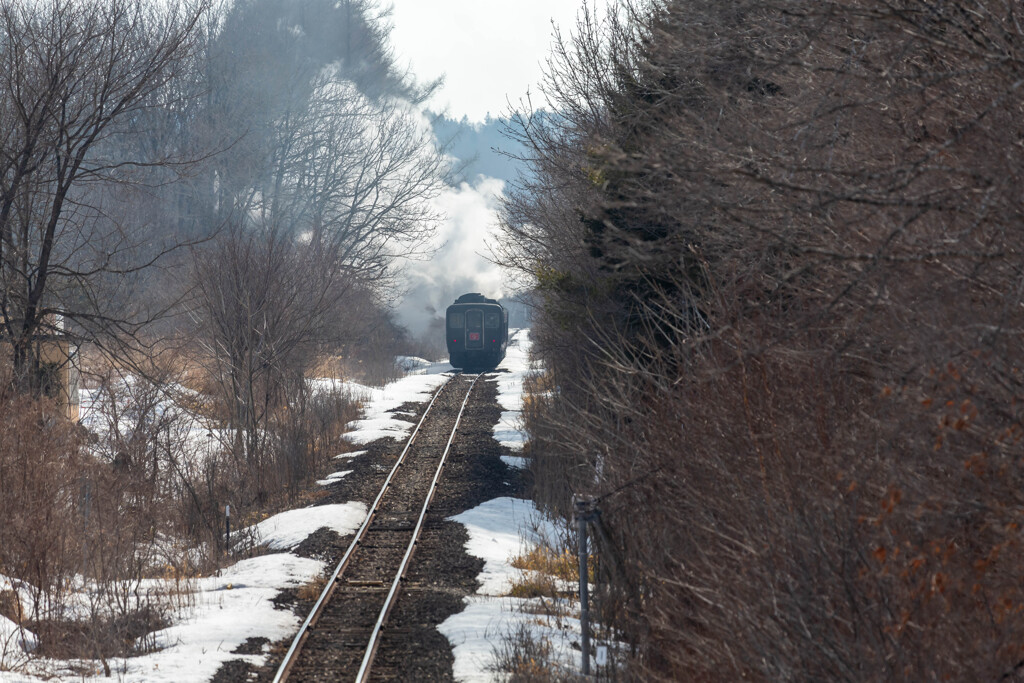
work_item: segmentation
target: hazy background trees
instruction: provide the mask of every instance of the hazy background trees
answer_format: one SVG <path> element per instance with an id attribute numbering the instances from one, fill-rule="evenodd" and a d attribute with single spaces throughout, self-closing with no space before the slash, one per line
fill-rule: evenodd
<path id="1" fill-rule="evenodd" d="M 508 126 L 508 119 L 487 117 L 483 122 L 470 122 L 467 117 L 457 120 L 445 114 L 432 114 L 432 127 L 437 140 L 444 145 L 448 154 L 459 161 L 453 171 L 452 183 L 457 184 L 463 182 L 472 183 L 480 176 L 502 180 L 507 183 L 514 181 L 526 168 L 516 160 L 524 150 L 504 134 Z"/>
<path id="2" fill-rule="evenodd" d="M 335 355 L 381 323 L 395 283 L 397 258 L 423 253 L 438 220 L 430 202 L 441 188 L 445 162 L 416 103 L 430 92 L 396 70 L 387 47 L 385 27 L 373 2 L 238 2 L 230 7 L 207 54 L 210 70 L 209 128 L 226 147 L 205 169 L 193 200 L 215 234 L 210 244 L 197 249 L 191 274 L 196 296 L 189 306 L 202 363 L 235 437 L 229 446 L 240 480 L 250 473 L 257 501 L 280 487 L 277 476 L 284 465 L 291 485 L 309 477 L 316 470 L 309 463 L 285 465 L 275 459 L 286 452 L 274 445 L 273 424 L 290 409 L 306 403 L 306 375 L 327 356 Z"/>
<path id="3" fill-rule="evenodd" d="M 1003 3 L 721 3 L 675 0 L 627 5 L 605 26 L 585 21 L 554 50 L 545 93 L 558 117 L 524 114 L 513 131 L 527 147 L 533 174 L 505 206 L 505 261 L 534 280 L 538 305 L 532 338 L 546 366 L 545 389 L 530 415 L 538 498 L 551 508 L 569 515 L 571 495 L 599 496 L 603 610 L 636 648 L 635 673 L 650 679 L 845 679 L 996 678 L 1019 675 L 1023 596 L 1020 590 L 1021 291 L 1020 124 L 1020 9 Z"/>
<path id="4" fill-rule="evenodd" d="M 176 236 L 163 236 L 154 243 L 144 244 L 130 211 L 118 200 L 139 167 L 169 163 L 168 151 L 156 145 L 130 150 L 120 141 L 131 134 L 130 120 L 161 104 L 158 92 L 182 73 L 202 7 L 171 3 L 158 8 L 129 0 L 96 3 L 41 3 L 5 2 L 0 5 L 3 74 L 0 78 L 0 119 L 4 133 L 0 142 L 0 324 L 11 351 L 15 379 L 26 388 L 39 391 L 39 359 L 32 343 L 37 335 L 55 333 L 58 316 L 92 338 L 122 336 L 153 316 L 140 301 L 131 306 L 116 294 L 122 279 L 157 261 Z"/>

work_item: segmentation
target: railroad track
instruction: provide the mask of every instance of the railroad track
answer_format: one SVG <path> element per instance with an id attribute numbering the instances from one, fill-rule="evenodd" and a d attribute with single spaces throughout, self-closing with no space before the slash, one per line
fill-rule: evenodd
<path id="1" fill-rule="evenodd" d="M 366 681 L 381 644 L 381 638 L 426 521 L 427 513 L 464 411 L 479 376 L 456 374 L 436 391 L 371 506 L 368 514 L 293 641 L 277 671 L 274 681 Z M 386 657 L 389 663 L 379 677 L 399 679 L 402 675 L 393 662 L 402 661 L 399 652 Z M 389 648 L 401 647 L 402 632 L 389 634 Z"/>

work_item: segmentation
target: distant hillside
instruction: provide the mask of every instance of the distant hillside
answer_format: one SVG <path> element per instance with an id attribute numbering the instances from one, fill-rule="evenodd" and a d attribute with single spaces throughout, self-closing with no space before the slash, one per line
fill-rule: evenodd
<path id="1" fill-rule="evenodd" d="M 447 145 L 448 154 L 458 159 L 460 163 L 456 165 L 453 183 L 472 182 L 478 174 L 500 179 L 508 183 L 525 171 L 521 164 L 507 155 L 518 155 L 524 150 L 518 143 L 505 137 L 502 132 L 506 128 L 507 120 L 488 117 L 483 123 L 472 123 L 465 117 L 458 121 L 438 114 L 433 120 L 433 129 L 437 138 L 442 145 Z"/>

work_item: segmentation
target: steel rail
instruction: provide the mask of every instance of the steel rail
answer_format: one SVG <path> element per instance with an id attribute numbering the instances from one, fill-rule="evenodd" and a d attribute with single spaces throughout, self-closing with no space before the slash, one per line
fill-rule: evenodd
<path id="1" fill-rule="evenodd" d="M 353 553 L 365 535 L 389 486 L 419 433 L 422 426 L 440 394 L 458 374 L 451 377 L 436 390 L 422 416 L 372 504 L 366 517 L 310 612 L 300 628 L 276 673 L 272 683 L 281 683 L 287 678 L 310 631 L 320 617 Z"/>
<path id="2" fill-rule="evenodd" d="M 356 678 L 357 683 L 366 681 L 380 641 L 380 633 L 394 603 L 399 586 L 403 580 L 424 523 L 430 503 L 431 503 L 463 414 L 473 389 L 482 374 L 478 374 L 473 380 L 462 403 L 453 428 L 435 473 L 408 546 L 372 632 L 363 660 Z"/>

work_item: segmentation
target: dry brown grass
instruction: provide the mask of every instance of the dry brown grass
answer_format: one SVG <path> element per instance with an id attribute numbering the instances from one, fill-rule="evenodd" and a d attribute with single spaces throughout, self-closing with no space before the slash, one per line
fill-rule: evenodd
<path id="1" fill-rule="evenodd" d="M 326 487 L 317 487 L 304 490 L 299 494 L 296 500 L 298 507 L 306 507 L 314 504 L 328 497 L 330 493 Z"/>
<path id="2" fill-rule="evenodd" d="M 347 367 L 347 360 L 341 355 L 331 354 L 333 355 L 321 355 L 306 371 L 306 376 L 312 378 L 326 378 L 343 379 L 350 376 Z"/>
<path id="3" fill-rule="evenodd" d="M 0 615 L 8 619 L 16 624 L 20 625 L 25 617 L 25 611 L 17 592 L 12 590 L 0 591 Z"/>
<path id="4" fill-rule="evenodd" d="M 577 581 L 579 576 L 577 555 L 572 548 L 563 548 L 556 550 L 544 545 L 537 545 L 528 549 L 524 554 L 514 557 L 511 562 L 512 566 L 518 569 L 543 573 L 567 581 Z"/>
<path id="5" fill-rule="evenodd" d="M 511 565 L 522 572 L 513 582 L 509 595 L 518 598 L 532 598 L 539 597 L 548 598 L 573 597 L 577 594 L 579 577 L 578 557 L 574 548 L 565 547 L 554 549 L 544 544 L 531 546 L 524 554 L 512 558 Z M 591 583 L 596 580 L 596 557 L 591 555 L 588 565 Z"/>
<path id="6" fill-rule="evenodd" d="M 322 593 L 327 584 L 329 577 L 326 573 L 320 575 L 299 587 L 296 592 L 296 596 L 299 600 L 312 602 L 317 600 Z"/>

